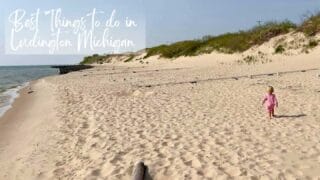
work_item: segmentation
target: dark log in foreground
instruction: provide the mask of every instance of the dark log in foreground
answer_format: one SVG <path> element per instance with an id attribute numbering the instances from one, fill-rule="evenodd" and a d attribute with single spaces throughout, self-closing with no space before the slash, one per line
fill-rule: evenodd
<path id="1" fill-rule="evenodd" d="M 133 171 L 132 180 L 143 180 L 145 179 L 146 167 L 143 162 L 138 162 L 140 163 L 137 163 Z"/>
<path id="2" fill-rule="evenodd" d="M 93 66 L 87 65 L 62 65 L 60 66 L 51 66 L 51 68 L 54 68 L 59 69 L 59 73 L 62 74 L 66 74 L 70 72 L 84 70 L 84 69 L 88 69 L 93 68 Z"/>

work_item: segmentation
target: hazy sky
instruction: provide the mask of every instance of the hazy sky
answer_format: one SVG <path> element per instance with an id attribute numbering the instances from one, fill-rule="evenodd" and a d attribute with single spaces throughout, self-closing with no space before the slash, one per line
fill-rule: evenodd
<path id="1" fill-rule="evenodd" d="M 266 1 L 256 0 L 158 0 L 62 0 L 47 1 L 41 0 L 2 0 L 0 7 L 0 65 L 44 64 L 54 64 L 77 63 L 82 59 L 82 56 L 70 56 L 58 55 L 50 56 L 44 55 L 40 56 L 30 55 L 5 55 L 4 51 L 5 29 L 4 25 L 7 18 L 6 11 L 11 11 L 17 8 L 23 8 L 31 11 L 39 8 L 44 9 L 61 8 L 66 12 L 75 15 L 79 12 L 84 11 L 89 11 L 93 8 L 106 10 L 113 9 L 120 9 L 130 15 L 134 16 L 137 10 L 144 15 L 146 26 L 146 45 L 150 47 L 156 45 L 163 43 L 168 43 L 182 40 L 199 38 L 205 35 L 216 35 L 227 32 L 232 32 L 240 30 L 244 30 L 256 25 L 258 21 L 282 20 L 287 19 L 297 23 L 301 22 L 303 15 L 312 12 L 320 10 L 320 0 L 270 0 Z"/>

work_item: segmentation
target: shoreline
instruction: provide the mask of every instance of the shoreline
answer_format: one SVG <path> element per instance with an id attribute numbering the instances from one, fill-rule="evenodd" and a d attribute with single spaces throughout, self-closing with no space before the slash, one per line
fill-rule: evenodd
<path id="1" fill-rule="evenodd" d="M 13 88 L 8 89 L 0 94 L 3 94 L 5 96 L 9 96 L 9 98 L 5 105 L 4 106 L 0 108 L 0 118 L 4 116 L 7 111 L 12 108 L 12 106 L 16 99 L 19 98 L 20 94 L 20 93 L 23 89 L 28 87 L 30 84 L 30 82 L 26 82 Z"/>
<path id="2" fill-rule="evenodd" d="M 50 90 L 46 81 L 47 77 L 29 82 L 29 85 L 19 90 L 19 95 L 12 104 L 12 106 L 0 119 L 0 160 L 1 162 L 0 167 L 2 170 L 0 173 L 0 178 L 9 179 L 24 179 L 22 178 L 14 178 L 18 174 L 27 179 L 33 179 L 30 177 L 37 177 L 42 170 L 48 168 L 49 164 L 37 162 L 32 159 L 36 156 L 50 158 L 50 152 L 48 144 L 51 134 L 46 134 L 46 132 L 54 127 L 55 112 L 50 109 L 53 109 L 55 95 L 51 94 L 50 96 Z M 33 168 L 26 171 L 21 172 L 21 169 L 24 169 L 32 164 Z M 30 94 L 29 92 L 30 87 L 34 91 Z M 47 153 L 39 153 L 39 151 L 43 151 Z"/>
<path id="3" fill-rule="evenodd" d="M 0 113 L 0 117 L 2 117 L 12 106 L 15 100 L 19 95 L 20 90 L 28 86 L 28 84 L 43 78 L 58 75 L 58 71 L 57 70 L 52 68 L 48 65 L 41 65 L 37 66 L 36 65 L 32 66 L 14 66 L 2 67 L 1 72 L 1 82 L 5 82 L 6 84 L 1 83 L 1 100 L 4 100 L 1 103 Z"/>

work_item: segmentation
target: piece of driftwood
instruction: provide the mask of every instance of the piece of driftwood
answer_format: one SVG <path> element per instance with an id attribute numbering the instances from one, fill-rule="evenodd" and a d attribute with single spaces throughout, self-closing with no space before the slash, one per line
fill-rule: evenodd
<path id="1" fill-rule="evenodd" d="M 135 167 L 133 171 L 132 180 L 144 180 L 145 178 L 146 168 L 147 168 L 144 164 L 143 162 L 138 162 Z"/>

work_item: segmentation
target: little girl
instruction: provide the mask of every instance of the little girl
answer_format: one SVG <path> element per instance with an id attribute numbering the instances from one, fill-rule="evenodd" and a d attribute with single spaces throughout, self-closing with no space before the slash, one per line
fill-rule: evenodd
<path id="1" fill-rule="evenodd" d="M 269 115 L 270 120 L 273 117 L 275 117 L 274 112 L 274 108 L 275 106 L 278 107 L 278 102 L 275 94 L 272 93 L 274 93 L 274 89 L 271 85 L 270 87 L 269 85 L 267 93 L 264 97 L 262 104 L 267 106 L 266 107 Z"/>

